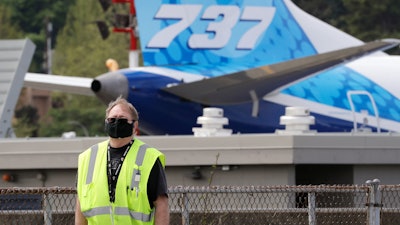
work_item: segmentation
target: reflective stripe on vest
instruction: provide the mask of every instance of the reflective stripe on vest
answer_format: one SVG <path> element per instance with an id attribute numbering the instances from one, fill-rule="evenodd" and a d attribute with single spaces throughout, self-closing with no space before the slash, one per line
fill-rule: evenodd
<path id="1" fill-rule="evenodd" d="M 83 213 L 85 217 L 90 217 L 100 215 L 107 214 L 107 216 L 110 212 L 110 208 L 109 206 L 106 206 L 102 207 L 97 207 L 84 212 Z"/>
<path id="2" fill-rule="evenodd" d="M 140 213 L 128 210 L 128 208 L 124 207 L 116 207 L 114 211 L 114 215 L 128 215 L 133 219 L 145 222 L 149 222 L 153 216 L 153 211 L 152 213 L 148 215 L 143 213 Z M 94 208 L 90 210 L 83 212 L 83 213 L 85 217 L 89 217 L 103 215 L 109 215 L 110 211 L 110 207 L 108 206 L 103 206 L 105 207 L 100 207 Z"/>
<path id="3" fill-rule="evenodd" d="M 92 145 L 91 151 L 89 164 L 88 173 L 86 179 L 86 184 L 90 184 L 92 182 L 94 170 L 95 164 L 96 159 L 98 150 L 98 145 L 94 145 L 93 147 Z"/>
<path id="4" fill-rule="evenodd" d="M 117 207 L 116 206 L 114 215 L 130 215 L 130 217 L 135 219 L 136 220 L 142 221 L 145 222 L 149 222 L 151 220 L 154 211 L 150 214 L 139 213 L 137 212 L 131 211 L 124 207 Z"/>
<path id="5" fill-rule="evenodd" d="M 154 211 L 150 214 L 146 214 L 138 212 L 131 211 L 126 207 L 116 207 L 114 211 L 114 215 L 129 215 L 133 219 L 145 222 L 151 221 Z M 98 149 L 98 145 L 92 146 L 91 151 L 88 171 L 86 179 L 86 185 L 92 182 L 93 175 L 94 173 L 95 163 L 97 156 Z M 110 206 L 104 206 L 102 207 L 96 207 L 81 213 L 86 217 L 89 217 L 101 215 L 105 215 L 105 214 L 109 215 L 110 211 Z M 139 168 L 143 163 L 147 148 L 150 147 L 146 144 L 144 144 L 139 147 L 135 162 Z M 131 180 L 131 189 L 139 189 L 140 175 L 140 170 L 134 169 L 133 174 Z"/>
<path id="6" fill-rule="evenodd" d="M 136 161 L 135 162 L 139 169 L 141 165 L 142 166 L 146 150 L 149 146 L 146 144 L 144 144 L 140 146 L 136 157 Z M 140 177 L 141 175 L 140 170 L 134 169 L 132 178 L 131 183 L 131 187 L 130 185 L 131 190 L 135 189 L 135 187 L 137 191 L 139 188 Z"/>

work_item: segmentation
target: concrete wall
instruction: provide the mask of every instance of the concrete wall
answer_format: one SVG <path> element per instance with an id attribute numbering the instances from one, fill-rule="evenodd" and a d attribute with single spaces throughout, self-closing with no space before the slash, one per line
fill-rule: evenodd
<path id="1" fill-rule="evenodd" d="M 381 184 L 400 184 L 400 165 L 357 165 L 355 166 L 354 167 L 354 183 L 357 184 L 362 184 L 366 182 L 364 181 L 371 180 L 378 178 L 381 182 Z"/>
<path id="2" fill-rule="evenodd" d="M 214 168 L 210 166 L 204 166 L 200 167 L 199 171 L 202 175 L 200 179 L 196 179 L 193 174 L 197 168 L 195 167 L 169 167 L 166 169 L 168 182 L 168 185 L 198 186 L 211 185 L 224 185 L 229 186 L 252 185 L 295 185 L 294 167 L 289 165 L 252 165 L 254 166 L 243 165 L 239 166 L 230 166 L 228 171 L 226 167 L 222 168 L 221 166 Z"/>
<path id="3" fill-rule="evenodd" d="M 249 166 L 244 165 L 240 166 L 230 166 L 229 171 L 222 170 L 221 166 L 214 167 L 210 166 L 203 166 L 199 167 L 199 172 L 201 173 L 201 177 L 194 176 L 193 173 L 198 167 L 192 166 L 166 167 L 167 182 L 169 186 L 175 186 L 179 185 L 188 186 L 226 185 L 230 186 L 249 185 L 278 185 L 295 184 L 294 167 L 286 165 L 276 165 L 278 166 L 263 165 Z M 66 169 L 40 170 L 35 169 L 31 170 L 0 170 L 0 174 L 11 174 L 15 176 L 15 181 L 11 182 L 6 182 L 0 179 L 0 187 L 40 187 L 45 186 L 50 187 L 54 186 L 67 187 L 75 186 L 76 173 L 76 169 Z"/>
<path id="4" fill-rule="evenodd" d="M 165 153 L 167 160 L 167 171 L 168 185 L 288 185 L 305 184 L 309 181 L 315 184 L 353 184 L 364 184 L 366 180 L 379 178 L 383 184 L 400 184 L 400 178 L 400 141 L 400 136 L 396 134 L 356 134 L 344 133 L 330 134 L 291 135 L 262 134 L 246 135 L 234 135 L 226 137 L 161 136 L 140 136 L 141 140 Z M 57 186 L 75 186 L 75 181 L 78 155 L 85 149 L 98 142 L 107 139 L 104 137 L 97 138 L 51 139 L 6 139 L 0 140 L 0 176 L 10 174 L 15 176 L 15 182 L 7 182 L 0 179 L 0 187 Z M 200 179 L 192 173 L 196 171 L 201 173 Z"/>

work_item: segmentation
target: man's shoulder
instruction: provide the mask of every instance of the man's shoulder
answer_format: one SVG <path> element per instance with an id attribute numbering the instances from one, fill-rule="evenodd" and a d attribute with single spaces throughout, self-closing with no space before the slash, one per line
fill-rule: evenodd
<path id="1" fill-rule="evenodd" d="M 81 153 L 79 154 L 82 155 L 90 154 L 90 152 L 94 149 L 99 150 L 97 149 L 102 149 L 103 147 L 108 145 L 109 140 L 104 140 L 104 141 L 96 143 L 97 144 L 94 144 L 85 150 Z"/>
<path id="2" fill-rule="evenodd" d="M 162 155 L 164 154 L 161 151 L 154 147 L 148 144 L 137 138 L 135 138 L 134 141 L 135 144 L 137 144 L 137 146 L 145 147 L 146 153 L 146 154 L 150 154 L 156 157 L 157 158 Z"/>

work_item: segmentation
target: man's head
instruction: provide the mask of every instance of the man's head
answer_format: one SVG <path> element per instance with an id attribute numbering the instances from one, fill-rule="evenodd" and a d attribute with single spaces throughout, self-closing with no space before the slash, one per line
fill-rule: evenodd
<path id="1" fill-rule="evenodd" d="M 133 120 L 138 121 L 139 118 L 138 113 L 135 107 L 125 99 L 121 96 L 120 95 L 117 99 L 109 103 L 109 104 L 106 110 L 106 117 L 107 119 L 110 115 L 110 113 L 115 106 L 119 105 L 128 110 L 126 110 L 130 116 L 130 119 Z"/>
<path id="2" fill-rule="evenodd" d="M 120 138 L 131 137 L 133 133 L 137 130 L 138 122 L 138 115 L 137 111 L 134 106 L 125 99 L 120 96 L 115 100 L 109 103 L 108 107 L 106 110 L 105 129 L 109 136 L 113 138 Z"/>

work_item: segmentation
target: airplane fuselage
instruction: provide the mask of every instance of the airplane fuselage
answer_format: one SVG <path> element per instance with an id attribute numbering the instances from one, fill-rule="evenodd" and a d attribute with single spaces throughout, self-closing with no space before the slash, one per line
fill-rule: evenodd
<path id="1" fill-rule="evenodd" d="M 153 74 L 148 71 L 124 70 L 123 74 L 127 77 L 128 100 L 136 106 L 139 112 L 140 118 L 140 128 L 144 133 L 153 134 L 192 134 L 192 127 L 199 127 L 200 125 L 196 123 L 197 117 L 202 115 L 204 107 L 209 107 L 209 106 L 185 100 L 160 90 L 165 86 L 180 82 L 180 81 L 167 76 Z M 232 129 L 234 133 L 269 133 L 274 132 L 278 129 L 284 129 L 284 126 L 280 124 L 280 116 L 284 115 L 286 106 L 301 106 L 294 103 L 286 102 L 281 104 L 261 99 L 259 103 L 258 111 L 254 115 L 253 106 L 253 102 L 233 105 L 226 105 L 222 106 L 214 105 L 211 107 L 218 107 L 224 109 L 224 116 L 229 119 L 229 124 L 223 128 Z M 315 125 L 310 126 L 310 129 L 316 130 L 320 132 L 350 132 L 353 128 L 353 122 L 325 115 L 322 115 L 312 112 L 312 116 L 314 116 L 316 121 Z"/>

